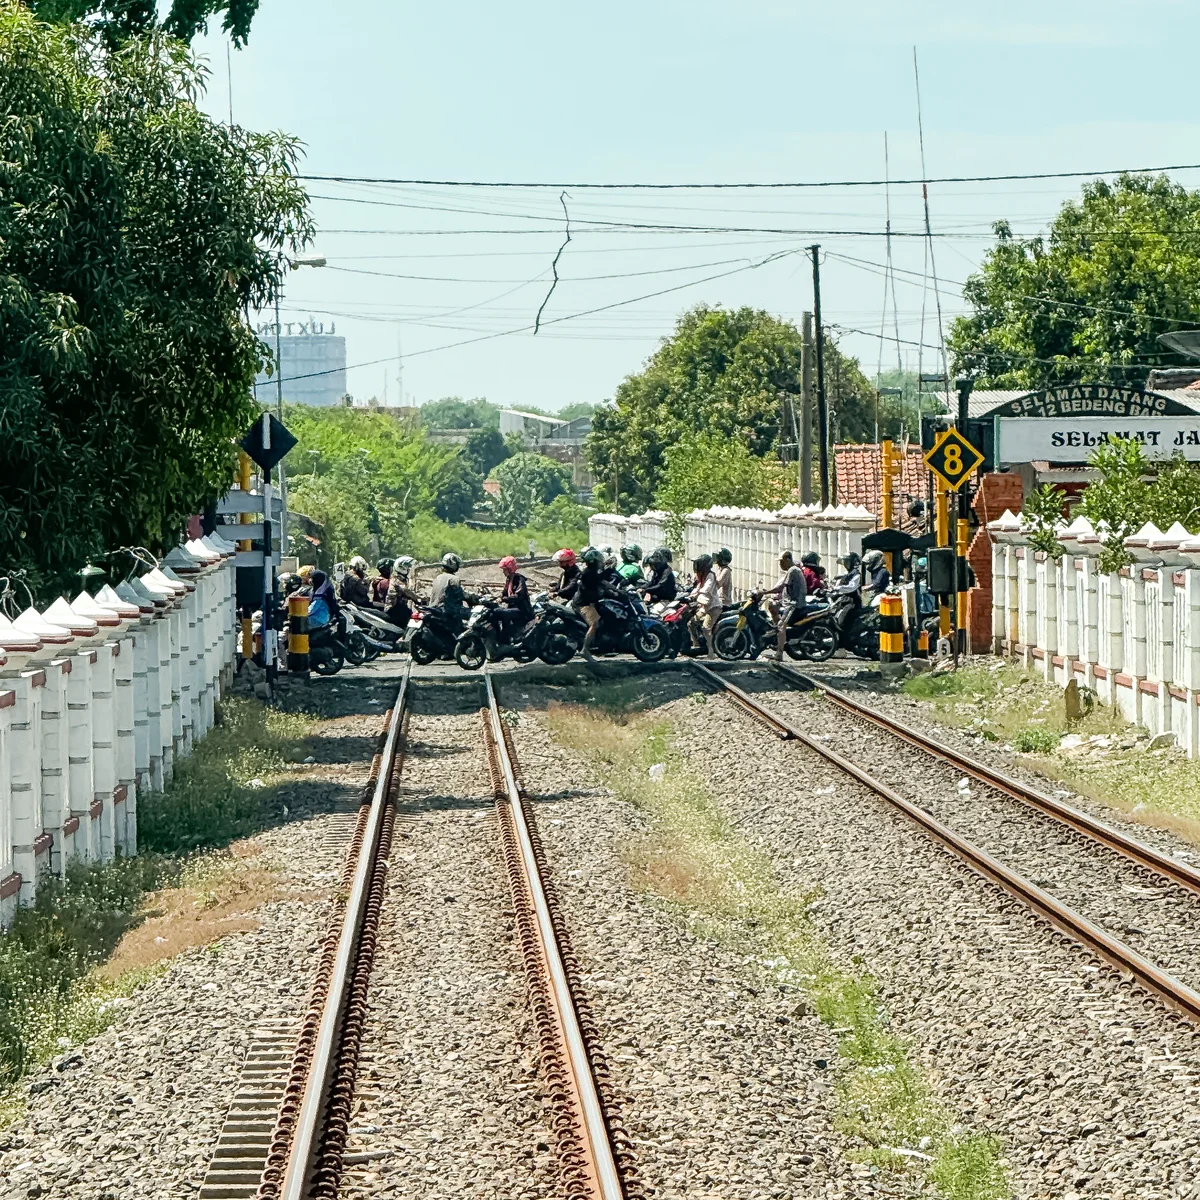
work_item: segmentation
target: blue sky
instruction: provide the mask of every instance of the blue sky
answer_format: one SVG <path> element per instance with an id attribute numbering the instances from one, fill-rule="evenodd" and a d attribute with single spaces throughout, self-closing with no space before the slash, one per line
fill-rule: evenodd
<path id="1" fill-rule="evenodd" d="M 911 53 L 916 45 L 920 63 L 927 171 L 929 177 L 1081 170 L 1200 162 L 1200 130 L 1186 49 L 1200 41 L 1200 11 L 1180 0 L 906 3 L 787 4 L 765 0 L 576 4 L 464 2 L 427 6 L 375 0 L 335 6 L 309 0 L 263 0 L 246 49 L 231 54 L 233 119 L 251 128 L 287 130 L 305 143 L 307 173 L 415 179 L 587 183 L 797 181 L 883 178 L 884 131 L 888 133 L 891 179 L 921 177 Z M 568 190 L 566 203 L 576 228 L 536 337 L 529 329 L 551 283 L 550 264 L 564 238 L 558 189 L 473 189 L 312 183 L 319 233 L 309 253 L 327 256 L 328 269 L 300 269 L 289 278 L 284 319 L 334 321 L 349 345 L 352 393 L 397 398 L 397 345 L 403 349 L 406 403 L 455 394 L 547 407 L 608 398 L 692 304 L 752 305 L 795 320 L 811 305 L 811 272 L 802 248 L 821 242 L 824 320 L 845 331 L 842 344 L 873 374 L 879 362 L 886 245 L 884 188 L 657 192 Z M 1007 217 L 1023 233 L 1040 230 L 1081 180 L 932 185 L 930 203 L 943 318 L 963 310 L 959 287 L 989 245 L 991 221 Z M 894 238 L 900 338 L 934 348 L 901 347 L 905 366 L 937 369 L 936 299 L 920 237 Z M 196 43 L 212 69 L 207 110 L 227 120 L 229 77 L 225 38 L 216 30 Z M 891 188 L 892 229 L 920 234 L 922 218 L 919 186 Z M 684 225 L 786 232 L 679 232 L 628 226 Z M 897 366 L 896 345 L 884 342 L 883 366 Z M 1178 180 L 1200 187 L 1200 171 L 1182 171 Z"/>

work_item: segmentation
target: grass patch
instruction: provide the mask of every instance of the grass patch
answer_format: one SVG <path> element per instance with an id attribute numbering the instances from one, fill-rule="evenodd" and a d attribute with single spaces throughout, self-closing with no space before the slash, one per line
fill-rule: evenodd
<path id="1" fill-rule="evenodd" d="M 981 736 L 990 741 L 1008 743 L 1018 752 L 1039 755 L 1036 770 L 1084 795 L 1118 809 L 1151 826 L 1168 829 L 1200 845 L 1200 760 L 1191 760 L 1177 747 L 1147 750 L 1145 740 L 1112 706 L 1096 702 L 1079 722 L 1067 722 L 1062 689 L 1009 664 L 994 661 L 989 665 L 970 665 L 942 676 L 918 675 L 904 682 L 903 692 L 922 702 L 926 718 Z M 1062 750 L 1061 740 L 1069 732 L 1090 740 L 1084 746 Z"/>
<path id="2" fill-rule="evenodd" d="M 288 759 L 298 756 L 312 719 L 269 711 L 252 702 L 234 699 L 223 704 L 223 720 L 177 768 L 165 793 L 139 798 L 140 854 L 101 866 L 72 865 L 65 880 L 43 879 L 34 906 L 18 910 L 12 927 L 0 937 L 0 1118 L 13 1111 L 14 1089 L 23 1074 L 98 1032 L 118 1017 L 123 998 L 177 952 L 255 925 L 245 914 L 278 892 L 274 869 L 250 846 L 214 851 L 279 815 L 272 782 Z"/>
<path id="3" fill-rule="evenodd" d="M 948 1200 L 1002 1200 L 1010 1194 L 997 1142 L 959 1130 L 912 1059 L 905 1041 L 891 1032 L 871 976 L 838 960 L 814 930 L 807 911 L 816 894 L 784 887 L 766 856 L 752 849 L 735 829 L 707 785 L 671 747 L 672 725 L 643 711 L 645 700 L 627 704 L 606 689 L 588 706 L 554 704 L 546 718 L 555 740 L 587 757 L 610 789 L 650 817 L 650 832 L 629 848 L 627 858 L 635 886 L 659 897 L 698 934 L 714 939 L 753 961 L 768 981 L 802 990 L 820 1019 L 836 1033 L 842 1065 L 838 1073 L 836 1124 L 861 1145 L 863 1159 L 888 1172 L 920 1176 Z"/>

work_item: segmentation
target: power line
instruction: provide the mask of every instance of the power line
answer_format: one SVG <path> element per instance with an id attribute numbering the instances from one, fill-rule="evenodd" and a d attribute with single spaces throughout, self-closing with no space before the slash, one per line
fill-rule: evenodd
<path id="1" fill-rule="evenodd" d="M 618 183 L 602 182 L 449 180 L 338 175 L 301 174 L 296 177 L 303 181 L 424 187 L 468 188 L 618 190 L 745 190 L 877 187 L 885 185 L 888 181 L 879 179 L 857 179 L 769 182 L 653 183 L 647 182 Z M 895 186 L 941 184 L 1007 182 L 1111 176 L 1125 174 L 1163 173 L 1173 171 L 1200 170 L 1200 164 L 1171 164 L 1098 170 L 1020 173 L 988 175 L 912 178 L 889 181 Z"/>

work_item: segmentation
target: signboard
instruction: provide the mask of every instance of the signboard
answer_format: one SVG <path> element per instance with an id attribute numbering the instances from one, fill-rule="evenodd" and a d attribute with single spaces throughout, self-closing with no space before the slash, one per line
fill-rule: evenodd
<path id="1" fill-rule="evenodd" d="M 1145 417 L 1115 418 L 1107 417 L 1052 419 L 1033 417 L 996 419 L 996 462 L 1003 465 L 1040 461 L 1068 464 L 1085 464 L 1099 446 L 1114 438 L 1129 438 L 1141 442 L 1148 458 L 1163 459 L 1178 455 L 1200 462 L 1200 412 L 1184 417 Z"/>
<path id="2" fill-rule="evenodd" d="M 242 440 L 241 445 L 250 458 L 265 471 L 270 471 L 296 444 L 296 439 L 272 414 L 264 413 L 262 418 L 256 420 L 247 434 Z M 265 435 L 265 427 L 269 427 L 269 437 Z"/>
<path id="3" fill-rule="evenodd" d="M 939 476 L 946 487 L 952 491 L 957 491 L 970 475 L 983 461 L 983 456 L 957 429 L 951 428 L 943 433 L 936 441 L 932 449 L 923 458 L 929 469 Z"/>
<path id="4" fill-rule="evenodd" d="M 987 415 L 995 417 L 1127 416 L 1132 417 L 1164 415 L 1197 415 L 1197 410 L 1189 407 L 1176 399 L 1138 388 L 1131 388 L 1108 384 L 1079 384 L 1044 390 L 1016 398 L 990 411 Z"/>

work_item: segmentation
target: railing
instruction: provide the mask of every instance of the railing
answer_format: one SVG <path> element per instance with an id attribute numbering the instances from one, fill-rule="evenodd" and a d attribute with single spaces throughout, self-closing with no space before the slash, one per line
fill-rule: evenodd
<path id="1" fill-rule="evenodd" d="M 850 552 L 861 552 L 862 537 L 876 527 L 876 516 L 859 506 L 828 507 L 824 511 L 814 506 L 788 505 L 774 511 L 746 508 L 718 507 L 690 512 L 684 522 L 681 552 L 675 565 L 687 571 L 693 558 L 725 546 L 732 554 L 733 589 L 739 597 L 761 586 L 774 584 L 779 576 L 778 558 L 783 551 L 791 550 L 798 561 L 801 555 L 815 550 L 830 574 L 836 573 L 836 559 Z M 634 543 L 646 551 L 668 543 L 668 513 L 651 511 L 627 517 L 613 514 L 596 514 L 589 519 L 589 536 L 593 545 L 614 547 Z"/>
<path id="2" fill-rule="evenodd" d="M 211 729 L 220 692 L 231 683 L 236 652 L 235 547 L 217 539 L 203 538 L 173 550 L 154 570 L 134 580 L 68 601 L 63 597 L 40 613 L 31 606 L 13 620 L 0 616 L 0 924 L 8 924 L 18 904 L 31 904 L 47 874 L 62 876 L 72 861 L 100 863 L 137 852 L 138 798 L 164 787 L 175 765 Z"/>
<path id="3" fill-rule="evenodd" d="M 1064 552 L 1057 558 L 1035 548 L 1020 516 L 1007 512 L 987 526 L 992 542 L 993 582 L 993 649 L 1019 658 L 1050 681 L 1065 686 L 1073 678 L 1119 709 L 1126 718 L 1154 734 L 1171 733 L 1191 757 L 1200 753 L 1200 540 L 1178 525 L 1164 532 L 1149 524 L 1123 543 L 1135 561 L 1118 572 L 1102 573 L 1098 567 L 1103 540 L 1083 517 L 1055 532 Z"/>

